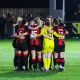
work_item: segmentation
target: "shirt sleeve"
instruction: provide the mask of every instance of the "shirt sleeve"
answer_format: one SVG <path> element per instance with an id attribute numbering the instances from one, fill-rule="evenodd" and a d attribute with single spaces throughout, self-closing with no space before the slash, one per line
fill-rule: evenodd
<path id="1" fill-rule="evenodd" d="M 17 33 L 18 29 L 18 25 L 16 25 L 15 28 L 15 33 Z"/>
<path id="2" fill-rule="evenodd" d="M 25 33 L 29 34 L 28 26 L 25 26 L 25 32 L 24 30 Z"/>
<path id="3" fill-rule="evenodd" d="M 40 34 L 37 35 L 39 36 L 43 36 L 45 33 L 45 29 L 46 28 L 42 27 L 40 33 Z"/>
<path id="4" fill-rule="evenodd" d="M 53 33 L 53 35 L 55 35 L 57 37 L 62 38 L 61 34 L 60 36 L 55 30 Z"/>

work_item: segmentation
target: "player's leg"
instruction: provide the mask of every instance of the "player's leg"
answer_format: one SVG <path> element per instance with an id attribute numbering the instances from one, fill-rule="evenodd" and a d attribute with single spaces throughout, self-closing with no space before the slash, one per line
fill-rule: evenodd
<path id="1" fill-rule="evenodd" d="M 28 50 L 24 51 L 23 50 L 22 62 L 23 66 L 22 64 L 24 70 L 28 70 Z"/>
<path id="2" fill-rule="evenodd" d="M 30 44 L 28 44 L 28 51 L 29 63 L 29 70 L 32 70 L 32 57 L 30 48 Z"/>
<path id="3" fill-rule="evenodd" d="M 43 53 L 42 58 L 43 56 L 43 62 L 44 70 L 47 70 L 47 53 Z"/>
<path id="4" fill-rule="evenodd" d="M 17 55 L 17 51 L 18 50 L 14 49 L 14 61 L 13 59 L 15 69 L 17 69 L 18 65 L 17 67 L 17 57 L 16 53 Z"/>
<path id="5" fill-rule="evenodd" d="M 48 52 L 47 57 L 47 64 L 48 70 L 49 70 L 51 62 L 51 60 L 52 52 Z"/>
<path id="6" fill-rule="evenodd" d="M 15 69 L 17 69 L 18 68 L 17 63 L 17 54 L 16 56 L 17 52 L 17 48 L 16 50 L 17 46 L 17 44 L 15 39 L 14 38 L 12 45 L 14 49 L 14 60 L 13 61 Z"/>
<path id="7" fill-rule="evenodd" d="M 42 49 L 41 45 L 37 45 L 39 46 L 36 46 L 37 54 L 37 59 L 40 71 L 41 69 L 42 71 Z"/>
<path id="8" fill-rule="evenodd" d="M 32 60 L 32 66 L 33 64 L 34 71 L 36 71 L 36 67 L 37 69 L 36 64 L 36 51 L 35 50 L 31 50 Z"/>
<path id="9" fill-rule="evenodd" d="M 38 61 L 40 71 L 42 67 L 42 55 L 41 51 L 37 51 Z"/>
<path id="10" fill-rule="evenodd" d="M 54 51 L 53 56 L 54 54 L 54 69 L 56 69 L 56 65 L 59 65 L 60 64 L 60 60 L 59 56 L 60 50 L 59 45 L 55 45 Z"/>
<path id="11" fill-rule="evenodd" d="M 32 58 L 31 51 L 27 52 L 29 53 L 29 69 L 32 70 Z"/>
<path id="12" fill-rule="evenodd" d="M 65 62 L 64 57 L 65 45 L 61 45 L 63 46 L 60 46 L 60 56 L 59 54 L 60 60 L 60 67 L 63 71 L 64 70 L 64 66 Z"/>
<path id="13" fill-rule="evenodd" d="M 65 61 L 64 58 L 64 52 L 60 52 L 60 69 L 63 70 L 64 70 Z"/>
<path id="14" fill-rule="evenodd" d="M 56 69 L 56 65 L 59 65 L 60 63 L 60 58 L 58 57 L 59 53 L 55 52 L 54 53 L 54 69 Z"/>
<path id="15" fill-rule="evenodd" d="M 55 41 L 51 40 L 49 42 L 48 54 L 47 59 L 48 64 L 48 68 L 51 68 L 52 63 L 51 65 L 52 52 L 54 51 L 54 42 Z M 53 44 L 53 45 L 52 46 L 52 44 Z"/>
<path id="16" fill-rule="evenodd" d="M 20 50 L 17 50 L 16 57 L 16 65 L 18 66 L 18 70 L 21 70 L 22 68 L 21 64 L 22 65 L 21 63 L 22 59 L 22 54 Z"/>
<path id="17" fill-rule="evenodd" d="M 28 46 L 26 40 L 23 40 L 21 44 L 21 51 L 23 52 L 22 55 L 22 66 L 23 70 L 28 70 Z"/>
<path id="18" fill-rule="evenodd" d="M 48 64 L 47 59 L 49 46 L 49 41 L 43 41 L 43 45 L 42 56 L 43 60 L 44 70 L 47 71 L 48 69 Z"/>

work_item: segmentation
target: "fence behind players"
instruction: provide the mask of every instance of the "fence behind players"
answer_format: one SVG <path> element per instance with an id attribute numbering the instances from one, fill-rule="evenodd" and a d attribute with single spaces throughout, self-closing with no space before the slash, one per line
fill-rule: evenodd
<path id="1" fill-rule="evenodd" d="M 6 14 L 10 12 L 13 13 L 11 14 L 17 17 L 18 16 L 22 16 L 24 14 L 33 14 L 33 16 L 36 16 L 34 17 L 41 15 L 41 14 L 47 16 L 49 13 L 49 8 L 0 8 L 0 15 Z"/>

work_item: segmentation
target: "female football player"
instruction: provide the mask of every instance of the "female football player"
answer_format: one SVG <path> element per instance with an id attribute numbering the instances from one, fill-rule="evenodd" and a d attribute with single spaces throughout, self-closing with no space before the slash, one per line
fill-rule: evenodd
<path id="1" fill-rule="evenodd" d="M 43 58 L 44 68 L 46 72 L 49 71 L 51 60 L 51 56 L 54 49 L 54 40 L 53 35 L 54 35 L 58 37 L 62 37 L 62 36 L 57 34 L 53 29 L 53 28 L 50 24 L 49 19 L 46 19 L 46 20 L 45 24 L 41 30 L 41 33 L 38 35 L 36 36 L 41 36 L 42 34 L 44 38 L 43 39 L 43 51 L 42 49 Z M 53 32 L 50 32 L 51 31 Z"/>

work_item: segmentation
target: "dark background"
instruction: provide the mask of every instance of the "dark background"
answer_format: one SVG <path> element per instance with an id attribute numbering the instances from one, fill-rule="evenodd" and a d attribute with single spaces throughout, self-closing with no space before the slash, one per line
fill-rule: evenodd
<path id="1" fill-rule="evenodd" d="M 63 5 L 63 0 L 56 0 L 56 6 L 57 4 L 56 8 L 57 10 L 61 9 L 62 11 Z"/>
<path id="2" fill-rule="evenodd" d="M 80 19 L 75 19 L 75 17 L 74 13 L 78 11 L 78 7 L 77 9 L 78 4 L 80 4 L 80 0 L 65 0 L 66 5 L 65 6 L 65 15 L 66 19 L 65 17 L 66 21 L 78 21 Z M 80 18 L 80 17 L 76 16 L 79 18 Z"/>
<path id="3" fill-rule="evenodd" d="M 1 0 L 0 3 L 0 8 L 49 8 L 49 0 Z"/>
<path id="4" fill-rule="evenodd" d="M 1 0 L 0 3 L 0 8 L 49 8 L 49 0 Z M 79 19 L 75 19 L 74 14 L 75 11 L 76 13 L 77 9 L 77 5 L 80 4 L 80 0 L 65 0 L 66 5 L 65 6 L 65 20 L 68 21 L 74 21 Z M 57 0 L 57 7 L 55 8 L 59 9 L 62 9 L 62 0 Z M 77 15 L 77 17 L 78 17 L 78 16 Z"/>

